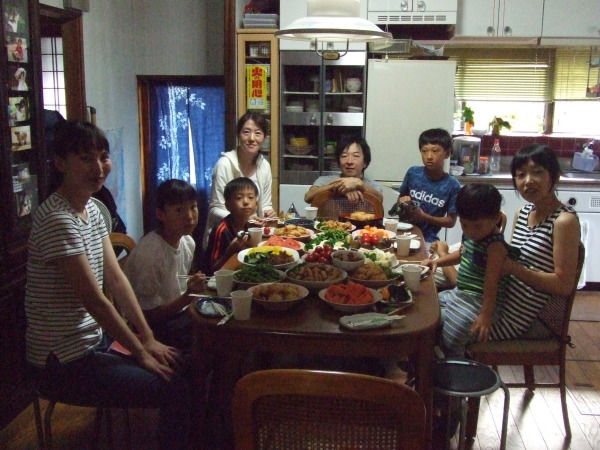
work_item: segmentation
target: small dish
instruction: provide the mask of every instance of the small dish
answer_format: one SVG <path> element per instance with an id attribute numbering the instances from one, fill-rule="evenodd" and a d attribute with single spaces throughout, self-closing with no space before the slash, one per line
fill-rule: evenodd
<path id="1" fill-rule="evenodd" d="M 397 230 L 402 231 L 407 231 L 412 229 L 413 227 L 413 225 L 412 224 L 403 222 L 399 222 L 397 226 Z"/>
<path id="2" fill-rule="evenodd" d="M 421 269 L 421 277 L 425 276 L 429 271 L 431 267 L 413 263 L 403 263 L 398 266 L 394 267 L 392 270 L 392 272 L 402 275 L 402 267 L 405 265 L 416 265 L 420 267 Z"/>
<path id="3" fill-rule="evenodd" d="M 344 316 L 339 319 L 339 323 L 344 327 L 351 330 L 366 330 L 382 328 L 389 326 L 396 320 L 404 319 L 404 316 L 389 316 L 381 313 L 369 312 L 370 313 L 356 314 L 349 316 Z"/>
<path id="4" fill-rule="evenodd" d="M 229 298 L 221 297 L 213 297 L 207 296 L 196 300 L 195 305 L 199 313 L 205 316 L 210 317 L 222 317 L 227 314 L 231 311 L 231 306 Z M 216 307 L 212 304 L 215 303 L 223 307 L 226 314 L 223 314 L 222 311 L 219 311 L 219 306 Z"/>
<path id="5" fill-rule="evenodd" d="M 410 249 L 413 250 L 417 250 L 419 249 L 421 245 L 421 241 L 417 239 L 412 239 L 410 243 Z"/>
<path id="6" fill-rule="evenodd" d="M 352 237 L 360 237 L 364 234 L 375 234 L 363 229 L 359 229 L 361 230 L 356 230 L 351 233 Z M 387 235 L 387 237 L 391 239 L 396 237 L 397 234 L 392 231 L 387 230 L 383 229 L 379 229 L 378 232 L 382 231 L 383 232 Z"/>

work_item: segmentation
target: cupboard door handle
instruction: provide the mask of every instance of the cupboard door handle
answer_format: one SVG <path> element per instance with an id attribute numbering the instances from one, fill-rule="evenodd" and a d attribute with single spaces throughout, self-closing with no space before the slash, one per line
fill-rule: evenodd
<path id="1" fill-rule="evenodd" d="M 404 0 L 400 3 L 401 12 L 402 11 L 407 11 L 408 9 L 408 1 Z"/>
<path id="2" fill-rule="evenodd" d="M 424 1 L 419 1 L 417 4 L 418 11 L 422 12 L 426 10 L 426 5 Z"/>
<path id="3" fill-rule="evenodd" d="M 505 26 L 503 31 L 505 36 L 512 36 L 512 28 L 509 26 Z"/>
<path id="4" fill-rule="evenodd" d="M 317 116 L 318 115 L 314 114 L 310 116 L 310 125 L 316 126 L 317 124 Z"/>
<path id="5" fill-rule="evenodd" d="M 487 28 L 487 32 L 488 36 L 493 37 L 495 34 L 495 28 L 492 26 L 488 26 Z"/>
<path id="6" fill-rule="evenodd" d="M 326 124 L 329 126 L 333 125 L 333 116 L 330 114 L 327 115 Z"/>

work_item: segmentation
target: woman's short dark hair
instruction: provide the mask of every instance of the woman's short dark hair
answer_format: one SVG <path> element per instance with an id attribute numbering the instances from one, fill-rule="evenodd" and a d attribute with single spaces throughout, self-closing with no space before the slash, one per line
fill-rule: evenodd
<path id="1" fill-rule="evenodd" d="M 458 194 L 456 202 L 457 213 L 459 217 L 469 220 L 475 220 L 489 218 L 495 218 L 501 210 L 502 196 L 496 187 L 489 184 L 477 183 L 468 183 L 461 188 Z"/>
<path id="2" fill-rule="evenodd" d="M 51 155 L 65 158 L 69 154 L 76 154 L 93 150 L 103 150 L 110 151 L 108 140 L 102 131 L 97 127 L 91 123 L 82 121 L 65 121 L 58 126 L 54 139 L 51 146 Z"/>
<path id="3" fill-rule="evenodd" d="M 226 202 L 233 199 L 235 194 L 239 191 L 249 189 L 254 191 L 255 195 L 259 194 L 258 188 L 254 182 L 254 181 L 249 178 L 245 177 L 239 177 L 235 178 L 227 183 L 224 189 L 224 197 Z"/>
<path id="4" fill-rule="evenodd" d="M 547 146 L 539 144 L 532 144 L 522 148 L 516 153 L 512 159 L 510 168 L 513 182 L 513 186 L 517 189 L 515 177 L 516 177 L 516 172 L 530 160 L 536 164 L 544 168 L 549 172 L 552 184 L 553 187 L 558 183 L 561 173 L 560 165 L 557 158 L 555 151 L 551 148 Z"/>
<path id="5" fill-rule="evenodd" d="M 191 201 L 197 201 L 197 191 L 192 185 L 182 180 L 176 179 L 170 179 L 161 183 L 158 187 L 156 193 L 156 207 L 162 210 L 168 205 L 176 205 Z"/>
<path id="6" fill-rule="evenodd" d="M 420 134 L 418 144 L 420 149 L 425 145 L 432 144 L 436 145 L 440 145 L 443 149 L 447 151 L 451 149 L 452 143 L 452 139 L 449 133 L 445 129 L 441 128 L 432 128 L 424 131 Z"/>
<path id="7" fill-rule="evenodd" d="M 109 142 L 103 132 L 97 127 L 89 122 L 79 121 L 64 121 L 59 123 L 55 126 L 54 136 L 48 145 L 50 154 L 53 161 L 55 157 L 65 158 L 70 154 L 77 154 L 92 151 L 105 151 L 110 152 Z M 49 192 L 54 192 L 62 184 L 62 174 L 57 169 L 54 164 L 50 164 L 49 183 Z"/>
<path id="8" fill-rule="evenodd" d="M 360 136 L 351 136 L 340 139 L 337 144 L 336 148 L 335 157 L 339 164 L 342 153 L 347 149 L 353 144 L 356 144 L 362 149 L 364 160 L 367 167 L 371 163 L 371 152 L 370 147 L 365 139 Z"/>
<path id="9" fill-rule="evenodd" d="M 252 120 L 258 128 L 262 130 L 265 136 L 269 134 L 269 123 L 262 114 L 255 112 L 248 111 L 243 115 L 239 118 L 237 125 L 237 134 L 239 135 L 243 129 L 244 125 L 248 120 Z"/>

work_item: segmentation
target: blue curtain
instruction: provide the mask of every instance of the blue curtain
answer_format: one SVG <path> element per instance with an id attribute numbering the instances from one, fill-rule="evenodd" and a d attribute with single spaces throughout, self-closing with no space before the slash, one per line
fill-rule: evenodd
<path id="1" fill-rule="evenodd" d="M 198 190 L 199 224 L 194 234 L 197 242 L 201 242 L 208 210 L 208 203 L 213 169 L 225 145 L 225 102 L 223 86 L 187 86 L 168 84 L 156 84 L 150 88 L 151 153 L 149 163 L 151 168 L 150 191 L 146 198 L 151 211 L 155 211 L 155 199 L 152 193 L 161 182 L 171 178 L 181 179 L 190 182 L 192 170 L 196 178 L 195 186 Z M 194 167 L 191 167 L 190 154 L 190 143 L 193 147 Z M 153 217 L 152 229 L 156 227 L 156 218 Z"/>

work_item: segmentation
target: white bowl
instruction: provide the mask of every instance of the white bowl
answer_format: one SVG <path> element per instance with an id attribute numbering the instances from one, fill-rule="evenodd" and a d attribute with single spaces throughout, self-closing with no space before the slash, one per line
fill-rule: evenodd
<path id="1" fill-rule="evenodd" d="M 373 289 L 369 289 L 373 297 L 373 301 L 371 303 L 354 305 L 356 304 L 344 304 L 331 302 L 325 299 L 325 294 L 328 289 L 322 289 L 318 294 L 319 298 L 328 305 L 334 309 L 346 313 L 357 313 L 367 311 L 372 309 L 373 305 L 382 300 L 381 294 L 377 291 Z"/>
<path id="2" fill-rule="evenodd" d="M 337 250 L 331 254 L 332 260 L 332 264 L 337 267 L 347 272 L 354 270 L 364 265 L 366 259 L 365 254 L 354 250 Z M 340 259 L 340 257 L 347 254 L 355 255 L 359 259 L 356 261 L 345 261 Z"/>
<path id="3" fill-rule="evenodd" d="M 359 92 L 362 84 L 360 78 L 348 78 L 346 81 L 346 89 L 350 92 Z"/>
<path id="4" fill-rule="evenodd" d="M 462 166 L 450 166 L 449 171 L 450 175 L 454 176 L 458 176 L 462 175 L 464 171 L 464 167 Z"/>
<path id="5" fill-rule="evenodd" d="M 334 268 L 340 272 L 340 275 L 334 279 L 325 281 L 311 281 L 302 279 L 298 279 L 293 277 L 293 272 L 303 266 L 316 267 L 316 268 L 326 266 L 330 268 L 333 267 L 325 264 L 315 263 L 307 263 L 300 266 L 289 269 L 285 272 L 288 282 L 300 285 L 306 287 L 309 291 L 313 292 L 317 292 L 322 289 L 329 287 L 331 285 L 340 283 L 345 280 L 347 276 L 347 272 L 338 268 Z"/>
<path id="6" fill-rule="evenodd" d="M 258 289 L 261 285 L 254 286 L 248 289 L 253 295 L 253 299 L 252 301 L 257 303 L 266 309 L 272 311 L 282 311 L 287 310 L 299 303 L 308 295 L 309 291 L 304 287 L 289 283 L 267 283 L 268 285 L 285 287 L 290 286 L 294 288 L 298 291 L 298 296 L 288 300 L 268 300 L 256 298 L 254 291 Z"/>

